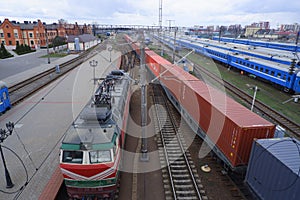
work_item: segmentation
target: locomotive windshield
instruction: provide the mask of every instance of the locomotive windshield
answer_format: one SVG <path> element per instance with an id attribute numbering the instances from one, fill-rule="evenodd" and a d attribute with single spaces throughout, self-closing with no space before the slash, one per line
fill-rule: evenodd
<path id="1" fill-rule="evenodd" d="M 81 151 L 63 151 L 63 159 L 62 161 L 66 163 L 73 163 L 82 164 L 83 160 L 83 152 Z"/>
<path id="2" fill-rule="evenodd" d="M 90 162 L 92 164 L 97 163 L 110 162 L 112 161 L 111 150 L 100 150 L 98 151 L 91 151 L 89 152 Z"/>

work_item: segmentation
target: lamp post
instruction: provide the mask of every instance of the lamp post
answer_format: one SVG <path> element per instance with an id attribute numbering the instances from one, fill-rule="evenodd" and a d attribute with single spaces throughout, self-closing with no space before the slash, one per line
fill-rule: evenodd
<path id="1" fill-rule="evenodd" d="M 12 182 L 9 172 L 7 168 L 4 156 L 2 149 L 1 143 L 10 135 L 11 135 L 14 127 L 14 123 L 10 122 L 7 122 L 9 123 L 6 123 L 7 130 L 1 129 L 0 130 L 0 151 L 3 163 L 5 170 L 6 186 L 6 188 L 11 188 L 15 185 Z"/>
<path id="2" fill-rule="evenodd" d="M 147 120 L 147 105 L 146 86 L 146 79 L 145 58 L 145 54 L 144 35 L 142 31 L 141 36 L 141 48 L 140 67 L 140 73 L 141 93 L 141 119 L 142 135 L 141 154 L 142 152 L 140 159 L 142 162 L 146 162 L 149 161 L 149 158 L 147 146 L 146 130 Z"/>
<path id="3" fill-rule="evenodd" d="M 253 111 L 255 101 L 256 97 L 257 91 L 259 91 L 258 87 L 256 86 L 251 89 L 254 89 L 254 93 L 251 107 L 251 111 Z"/>
<path id="4" fill-rule="evenodd" d="M 109 62 L 111 62 L 111 53 L 113 49 L 112 46 L 108 46 L 108 50 L 110 54 L 110 57 Z"/>
<path id="5" fill-rule="evenodd" d="M 46 38 L 47 52 L 48 64 L 50 64 L 50 60 L 49 49 L 49 43 L 48 36 L 47 27 L 45 30 Z"/>
<path id="6" fill-rule="evenodd" d="M 94 60 L 93 60 L 89 62 L 90 66 L 93 67 L 93 72 L 94 86 L 96 84 L 95 71 L 95 69 L 98 63 L 98 61 Z"/>

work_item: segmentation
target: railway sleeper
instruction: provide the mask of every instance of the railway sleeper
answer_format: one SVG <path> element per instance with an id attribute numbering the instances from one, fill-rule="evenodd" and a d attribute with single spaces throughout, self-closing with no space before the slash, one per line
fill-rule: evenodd
<path id="1" fill-rule="evenodd" d="M 176 179 L 172 181 L 176 184 L 188 184 L 188 183 L 192 184 L 192 180 L 188 179 L 180 180 Z"/>
<path id="2" fill-rule="evenodd" d="M 174 174 L 171 176 L 177 179 L 181 179 L 188 178 L 191 176 L 187 174 Z"/>
<path id="3" fill-rule="evenodd" d="M 187 169 L 181 170 L 177 170 L 173 169 L 172 172 L 175 173 L 179 173 L 183 174 L 188 173 L 188 170 Z"/>
<path id="4" fill-rule="evenodd" d="M 176 163 L 172 163 L 174 164 L 171 164 L 170 168 L 173 169 L 185 169 L 186 167 L 185 163 L 183 166 L 182 164 L 180 165 Z"/>

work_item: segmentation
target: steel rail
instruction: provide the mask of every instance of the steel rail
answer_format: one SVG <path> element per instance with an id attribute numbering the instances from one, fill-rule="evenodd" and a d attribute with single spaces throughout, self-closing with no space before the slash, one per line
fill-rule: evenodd
<path id="1" fill-rule="evenodd" d="M 8 88 L 10 96 L 11 104 L 15 105 L 19 102 L 28 97 L 34 93 L 52 82 L 78 66 L 86 60 L 93 56 L 97 51 L 98 48 L 99 50 L 99 46 L 97 46 L 86 51 L 79 55 L 79 56 L 60 65 L 60 73 L 55 73 L 56 71 L 56 67 L 51 68 L 45 71 L 31 77 L 12 86 Z"/>
<path id="2" fill-rule="evenodd" d="M 162 140 L 164 152 L 164 156 L 166 160 L 169 177 L 172 190 L 173 198 L 176 199 L 202 199 L 201 193 L 200 193 L 197 182 L 195 177 L 184 147 L 181 140 L 179 131 L 177 131 L 176 119 L 171 112 L 172 108 L 168 105 L 168 101 L 165 96 L 165 95 L 160 92 L 159 93 L 160 89 L 156 88 L 153 91 L 153 100 L 155 104 L 155 112 Z M 163 105 L 166 109 L 165 116 L 162 109 L 159 109 L 156 105 L 158 104 Z M 162 125 L 162 121 L 166 121 L 163 127 Z M 188 175 L 184 174 L 181 173 L 188 173 Z M 170 137 L 173 139 L 170 141 Z"/>

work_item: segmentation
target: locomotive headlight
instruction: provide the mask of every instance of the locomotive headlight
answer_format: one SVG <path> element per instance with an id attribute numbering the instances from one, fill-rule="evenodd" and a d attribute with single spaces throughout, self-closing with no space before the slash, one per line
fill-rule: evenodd
<path id="1" fill-rule="evenodd" d="M 80 149 L 83 150 L 88 150 L 92 149 L 92 145 L 89 143 L 83 143 L 80 145 Z"/>

